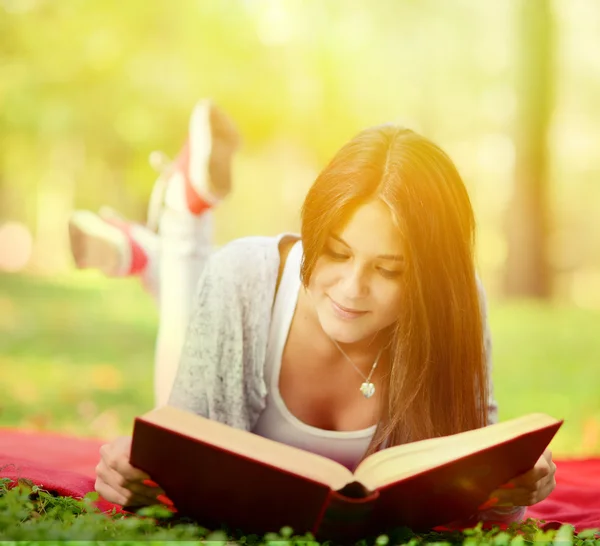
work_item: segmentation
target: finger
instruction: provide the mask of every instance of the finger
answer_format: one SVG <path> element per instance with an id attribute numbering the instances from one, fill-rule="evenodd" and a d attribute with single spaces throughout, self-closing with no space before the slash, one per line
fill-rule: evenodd
<path id="1" fill-rule="evenodd" d="M 150 497 L 143 495 L 134 494 L 127 503 L 122 506 L 132 508 L 150 506 L 163 504 L 158 498 L 150 496 Z"/>
<path id="2" fill-rule="evenodd" d="M 158 496 L 165 495 L 165 491 L 161 488 L 159 486 L 155 487 L 151 487 L 140 483 L 135 483 L 131 484 L 128 484 L 127 488 L 135 494 L 151 499 L 155 502 Z"/>
<path id="3" fill-rule="evenodd" d="M 536 490 L 521 488 L 508 489 L 497 489 L 490 494 L 490 499 L 496 499 L 494 506 L 504 507 L 513 506 L 529 506 L 536 503 Z"/>
<path id="4" fill-rule="evenodd" d="M 521 475 L 516 477 L 509 482 L 516 488 L 523 487 L 528 488 L 534 487 L 536 483 L 543 479 L 550 474 L 550 468 L 547 466 L 536 466 L 527 472 Z"/>
<path id="5" fill-rule="evenodd" d="M 552 492 L 556 485 L 554 474 L 551 473 L 534 484 L 518 487 L 511 483 L 506 484 L 491 493 L 490 498 L 497 497 L 499 505 L 507 505 L 511 504 L 523 506 L 524 505 L 533 505 L 543 500 Z"/>
<path id="6" fill-rule="evenodd" d="M 108 484 L 100 479 L 97 479 L 95 487 L 96 491 L 106 500 L 120 505 L 124 507 L 132 508 L 152 505 L 161 503 L 158 499 L 151 496 L 147 496 L 143 494 L 139 494 L 127 489 L 117 486 Z"/>
<path id="7" fill-rule="evenodd" d="M 106 444 L 101 446 L 100 450 L 101 460 L 107 466 L 117 471 L 120 475 L 124 476 L 127 481 L 141 481 L 150 479 L 150 476 L 145 472 L 132 466 L 129 461 L 129 454 L 123 451 L 110 444 Z"/>
<path id="8" fill-rule="evenodd" d="M 94 489 L 100 496 L 102 498 L 109 502 L 116 504 L 123 505 L 123 503 L 127 501 L 127 498 L 113 489 L 100 478 L 97 478 L 95 484 Z"/>
<path id="9" fill-rule="evenodd" d="M 135 494 L 129 491 L 128 490 L 128 494 L 121 497 L 125 500 L 119 503 L 125 509 L 134 509 L 149 506 L 160 504 L 160 501 L 155 498 L 148 497 L 141 495 Z"/>
<path id="10" fill-rule="evenodd" d="M 128 482 L 141 482 L 145 480 L 151 480 L 151 477 L 145 472 L 139 469 L 132 466 L 126 456 L 122 456 L 116 460 L 116 464 L 113 468 Z"/>
<path id="11" fill-rule="evenodd" d="M 100 478 L 97 478 L 95 484 L 95 489 L 101 497 L 110 502 L 116 504 L 123 506 L 129 503 L 132 494 L 128 491 L 124 491 L 117 487 L 113 487 Z"/>
<path id="12" fill-rule="evenodd" d="M 538 502 L 545 499 L 551 494 L 555 487 L 556 483 L 553 475 L 551 475 L 543 481 L 540 485 L 538 492 Z"/>
<path id="13" fill-rule="evenodd" d="M 99 464 L 96 470 L 97 475 L 106 483 L 121 494 L 125 496 L 132 494 L 156 500 L 156 496 L 165 494 L 163 489 L 158 486 L 147 485 L 141 482 L 136 482 L 129 481 L 117 471 L 105 465 Z"/>

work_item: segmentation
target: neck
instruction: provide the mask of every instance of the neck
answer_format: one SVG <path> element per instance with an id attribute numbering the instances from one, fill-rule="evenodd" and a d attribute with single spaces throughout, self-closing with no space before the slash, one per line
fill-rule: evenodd
<path id="1" fill-rule="evenodd" d="M 372 363 L 382 351 L 386 342 L 385 337 L 381 332 L 379 332 L 374 335 L 360 341 L 349 343 L 345 343 L 335 340 L 335 343 L 351 358 L 357 362 L 370 360 Z"/>

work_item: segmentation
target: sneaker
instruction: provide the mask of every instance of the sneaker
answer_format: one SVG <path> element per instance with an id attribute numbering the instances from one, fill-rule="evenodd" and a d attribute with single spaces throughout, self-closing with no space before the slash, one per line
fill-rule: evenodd
<path id="1" fill-rule="evenodd" d="M 178 156 L 172 163 L 168 163 L 164 155 L 154 151 L 150 158 L 150 163 L 161 172 L 151 195 L 148 217 L 148 226 L 152 229 L 156 229 L 159 214 L 163 204 L 176 211 L 184 211 L 196 216 L 213 207 L 230 193 L 232 176 L 231 165 L 233 155 L 240 145 L 241 139 L 232 121 L 209 100 L 205 99 L 197 103 L 190 118 L 188 138 Z"/>
<path id="2" fill-rule="evenodd" d="M 111 277 L 121 277 L 140 273 L 146 268 L 148 261 L 147 254 L 142 245 L 131 235 L 133 224 L 124 219 L 111 209 L 104 208 L 102 212 L 103 216 L 98 215 L 86 210 L 75 211 L 71 216 L 68 223 L 70 249 L 77 268 L 81 269 L 94 268 Z"/>

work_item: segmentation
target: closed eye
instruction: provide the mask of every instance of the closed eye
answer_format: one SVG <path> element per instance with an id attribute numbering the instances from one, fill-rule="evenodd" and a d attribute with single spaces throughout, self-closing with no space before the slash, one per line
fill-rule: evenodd
<path id="1" fill-rule="evenodd" d="M 325 253 L 331 257 L 332 258 L 338 260 L 344 260 L 349 258 L 349 256 L 345 254 L 334 252 L 331 248 L 327 247 L 325 247 Z"/>
<path id="2" fill-rule="evenodd" d="M 389 270 L 379 267 L 378 270 L 382 276 L 392 279 L 393 278 L 398 278 L 402 273 L 402 271 L 395 271 Z"/>

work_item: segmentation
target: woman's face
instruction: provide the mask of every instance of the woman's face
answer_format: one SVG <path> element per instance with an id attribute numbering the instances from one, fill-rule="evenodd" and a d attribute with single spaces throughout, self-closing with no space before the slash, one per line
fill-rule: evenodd
<path id="1" fill-rule="evenodd" d="M 371 337 L 394 322 L 398 315 L 402 297 L 403 275 L 406 265 L 403 244 L 398 228 L 394 225 L 390 211 L 380 200 L 375 200 L 359 207 L 343 229 L 334 229 L 326 243 L 323 254 L 318 259 L 308 287 L 322 328 L 331 337 L 341 343 L 355 343 Z"/>

